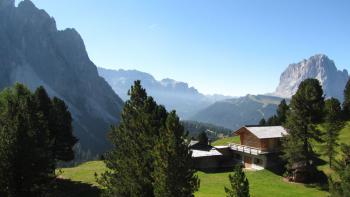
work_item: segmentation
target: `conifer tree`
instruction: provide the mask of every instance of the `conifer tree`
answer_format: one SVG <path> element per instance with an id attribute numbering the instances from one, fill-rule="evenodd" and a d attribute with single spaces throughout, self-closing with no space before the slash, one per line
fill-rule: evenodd
<path id="1" fill-rule="evenodd" d="M 194 175 L 190 161 L 191 156 L 185 141 L 186 136 L 175 113 L 168 115 L 164 107 L 156 104 L 152 97 L 148 97 L 146 91 L 142 87 L 140 81 L 136 81 L 129 92 L 130 99 L 125 103 L 120 122 L 118 127 L 112 127 L 110 135 L 110 139 L 114 147 L 110 152 L 105 155 L 105 162 L 108 169 L 97 181 L 106 188 L 104 192 L 105 196 L 151 197 L 156 196 L 174 196 L 175 192 L 177 196 L 192 196 L 197 187 L 197 179 Z"/>
<path id="2" fill-rule="evenodd" d="M 207 136 L 206 132 L 202 131 L 198 136 L 197 138 L 199 142 L 199 144 L 203 146 L 207 146 L 209 142 L 208 136 Z"/>
<path id="3" fill-rule="evenodd" d="M 66 161 L 64 162 L 70 161 L 74 159 L 74 153 L 73 148 L 75 144 L 79 141 L 73 135 L 72 118 L 67 106 L 64 101 L 56 97 L 52 98 L 52 108 L 50 116 L 51 134 L 53 139 L 52 150 L 56 161 Z"/>
<path id="4" fill-rule="evenodd" d="M 287 120 L 285 126 L 287 128 L 288 134 L 283 141 L 283 157 L 287 162 L 287 173 L 296 179 L 292 171 L 296 166 L 303 166 L 312 175 L 315 154 L 312 149 L 311 139 L 318 141 L 320 141 L 320 131 L 317 129 L 315 124 L 319 122 L 322 118 L 324 103 L 323 91 L 318 79 L 307 79 L 301 83 L 295 95 L 292 97 L 290 105 L 290 112 L 287 116 Z M 306 174 L 299 174 L 297 179 L 302 181 L 313 177 Z"/>
<path id="5" fill-rule="evenodd" d="M 114 147 L 105 157 L 106 166 L 111 170 L 106 172 L 100 177 L 99 182 L 106 188 L 104 196 L 110 196 L 149 197 L 154 196 L 152 183 L 153 183 L 152 173 L 154 161 L 152 155 L 156 140 L 158 137 L 161 126 L 165 124 L 166 114 L 164 107 L 158 106 L 151 97 L 148 97 L 146 91 L 141 86 L 140 81 L 136 81 L 129 92 L 130 99 L 125 103 L 121 117 L 121 121 L 118 127 L 112 127 L 110 135 L 110 139 Z"/>
<path id="6" fill-rule="evenodd" d="M 265 126 L 267 124 L 265 119 L 263 117 L 259 122 L 260 127 L 261 126 Z"/>
<path id="7" fill-rule="evenodd" d="M 332 98 L 325 101 L 325 120 L 324 127 L 325 131 L 324 140 L 325 141 L 323 149 L 324 149 L 325 154 L 328 158 L 329 162 L 329 166 L 332 167 L 333 162 L 335 158 L 337 151 L 337 147 L 339 146 L 338 141 L 339 134 L 340 130 L 344 127 L 344 123 L 341 119 L 341 107 L 340 103 L 337 99 L 333 98 Z"/>
<path id="8" fill-rule="evenodd" d="M 0 196 L 10 196 L 14 197 L 29 196 L 41 196 L 50 189 L 52 181 L 55 177 L 56 159 L 53 150 L 55 145 L 53 142 L 56 138 L 52 131 L 53 129 L 50 123 L 50 118 L 52 114 L 52 102 L 43 87 L 38 88 L 34 94 L 25 86 L 17 83 L 13 88 L 6 89 L 0 93 L 0 186 Z M 64 148 L 71 149 L 74 143 Z M 72 136 L 71 132 L 68 136 Z"/>
<path id="9" fill-rule="evenodd" d="M 280 123 L 279 118 L 275 115 L 274 115 L 268 119 L 266 125 L 271 126 L 276 126 L 280 125 Z"/>
<path id="10" fill-rule="evenodd" d="M 278 106 L 277 111 L 277 117 L 279 125 L 283 125 L 286 121 L 288 110 L 289 112 L 289 106 L 287 104 L 285 99 L 283 99 Z"/>
<path id="11" fill-rule="evenodd" d="M 350 79 L 349 79 L 345 87 L 344 92 L 343 110 L 346 117 L 349 118 L 350 114 Z"/>
<path id="12" fill-rule="evenodd" d="M 186 134 L 183 127 L 180 123 L 179 119 L 174 111 L 168 115 L 165 127 L 162 131 L 155 147 L 154 153 L 155 157 L 153 177 L 154 181 L 153 185 L 154 187 L 154 193 L 156 197 L 171 197 L 175 196 L 182 197 L 191 197 L 195 191 L 197 191 L 199 184 L 198 178 L 195 174 L 195 170 L 193 168 L 189 146 Z"/>
<path id="13" fill-rule="evenodd" d="M 336 178 L 329 177 L 329 186 L 331 197 L 349 197 L 350 195 L 350 146 L 348 145 L 342 144 L 341 147 L 341 153 L 342 153 L 341 157 L 342 159 L 340 161 L 336 162 L 335 169 L 337 176 Z"/>
<path id="14" fill-rule="evenodd" d="M 246 177 L 241 165 L 236 165 L 234 169 L 234 171 L 232 175 L 229 175 L 229 177 L 231 188 L 227 188 L 225 187 L 226 196 L 229 197 L 250 197 L 249 190 L 249 183 L 247 178 Z"/>

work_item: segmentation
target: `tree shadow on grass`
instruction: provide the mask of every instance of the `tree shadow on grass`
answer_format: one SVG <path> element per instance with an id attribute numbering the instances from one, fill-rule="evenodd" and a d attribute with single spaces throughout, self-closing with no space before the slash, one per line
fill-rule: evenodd
<path id="1" fill-rule="evenodd" d="M 63 179 L 56 179 L 55 183 L 55 187 L 52 193 L 47 195 L 47 197 L 63 197 L 61 196 L 68 197 L 99 197 L 101 193 L 101 189 L 95 186 L 85 183 L 74 181 Z"/>

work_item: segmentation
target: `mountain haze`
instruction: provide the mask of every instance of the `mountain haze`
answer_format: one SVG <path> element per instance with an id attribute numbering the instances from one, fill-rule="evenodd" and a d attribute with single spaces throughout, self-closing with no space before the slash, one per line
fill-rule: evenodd
<path id="1" fill-rule="evenodd" d="M 219 100 L 223 100 L 231 97 L 219 95 L 207 95 L 201 94 L 198 90 L 193 87 L 189 87 L 188 83 L 176 81 L 168 78 L 158 81 L 151 75 L 147 73 L 135 70 L 124 70 L 122 69 L 116 70 L 101 68 L 97 68 L 100 76 L 104 77 L 114 90 L 114 91 L 120 95 L 123 100 L 127 100 L 128 98 L 127 92 L 135 80 L 141 80 L 142 85 L 147 91 L 150 96 L 154 97 L 156 101 L 160 104 L 164 105 L 169 110 L 175 109 L 182 118 L 187 118 L 195 113 L 200 110 Z"/>
<path id="2" fill-rule="evenodd" d="M 306 60 L 305 59 L 298 63 L 294 64 L 290 64 L 287 68 L 281 75 L 279 84 L 276 90 L 273 95 L 286 98 L 291 98 L 296 92 L 300 83 L 304 80 L 308 78 L 314 78 L 318 79 L 323 87 L 324 92 L 327 98 L 334 97 L 340 100 L 343 100 L 343 92 L 346 84 L 349 78 L 348 71 L 344 69 L 343 71 L 337 70 L 336 66 L 333 60 L 330 60 L 327 56 L 322 54 L 318 54 L 313 56 Z"/>
<path id="3" fill-rule="evenodd" d="M 44 11 L 39 9 L 29 0 L 23 0 L 16 8 L 14 0 L 0 0 L 0 88 L 2 89 L 12 85 L 17 82 L 23 83 L 33 90 L 42 84 L 48 92 L 50 96 L 56 96 L 64 100 L 67 104 L 73 116 L 74 121 L 73 123 L 75 135 L 79 138 L 79 142 L 84 150 L 89 150 L 93 153 L 98 153 L 104 151 L 108 146 L 106 135 L 110 125 L 118 122 L 121 108 L 123 104 L 122 100 L 116 95 L 112 89 L 103 78 L 99 77 L 96 66 L 88 57 L 83 40 L 77 31 L 73 29 L 66 29 L 62 31 L 57 30 L 55 20 Z"/>
<path id="4" fill-rule="evenodd" d="M 192 120 L 209 123 L 227 128 L 233 129 L 237 129 L 243 125 L 252 124 L 256 124 L 263 118 L 268 118 L 275 114 L 278 105 L 282 99 L 278 97 L 262 95 L 248 95 L 243 97 L 230 99 L 222 101 L 219 101 L 200 111 L 190 118 Z"/>

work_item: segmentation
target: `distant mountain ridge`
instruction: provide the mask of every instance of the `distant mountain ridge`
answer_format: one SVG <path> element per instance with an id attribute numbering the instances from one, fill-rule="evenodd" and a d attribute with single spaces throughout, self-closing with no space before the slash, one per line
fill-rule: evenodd
<path id="1" fill-rule="evenodd" d="M 232 129 L 237 129 L 244 125 L 252 124 L 256 124 L 263 118 L 268 118 L 275 114 L 278 105 L 282 99 L 278 97 L 262 95 L 247 95 L 247 96 L 225 100 L 223 101 L 219 101 L 200 111 L 190 118 L 192 120 L 208 123 Z"/>
<path id="2" fill-rule="evenodd" d="M 78 32 L 73 29 L 66 29 L 62 31 L 57 30 L 55 20 L 51 17 L 43 10 L 38 9 L 31 1 L 27 0 L 21 1 L 16 8 L 14 0 L 0 0 L 0 87 L 2 89 L 12 85 L 17 82 L 23 83 L 33 90 L 42 84 L 48 92 L 50 96 L 56 96 L 64 100 L 68 105 L 73 117 L 74 134 L 79 138 L 79 142 L 84 150 L 88 150 L 93 154 L 101 153 L 109 147 L 106 136 L 111 124 L 115 124 L 118 122 L 123 102 L 114 92 L 104 79 L 98 76 L 96 65 L 90 60 L 86 51 L 84 43 Z"/>
<path id="3" fill-rule="evenodd" d="M 318 79 L 323 87 L 324 92 L 327 97 L 334 97 L 340 100 L 343 100 L 343 92 L 346 84 L 349 78 L 348 71 L 344 69 L 343 71 L 339 71 L 336 66 L 333 60 L 330 60 L 326 55 L 322 54 L 318 54 L 313 56 L 306 60 L 305 59 L 298 63 L 289 65 L 286 70 L 282 73 L 280 78 L 280 82 L 273 95 L 286 98 L 289 98 L 296 93 L 299 85 L 302 81 L 308 78 L 314 78 Z"/>
<path id="4" fill-rule="evenodd" d="M 144 88 L 146 88 L 148 94 L 154 97 L 157 102 L 164 105 L 169 110 L 176 109 L 178 113 L 181 117 L 185 119 L 189 117 L 199 110 L 203 109 L 216 101 L 231 98 L 231 97 L 220 95 L 205 95 L 201 93 L 193 87 L 191 87 L 186 83 L 167 78 L 159 81 L 157 80 L 151 75 L 147 73 L 135 70 L 124 70 L 122 69 L 116 70 L 101 68 L 97 68 L 100 76 L 104 77 L 118 95 L 120 95 L 123 100 L 127 100 L 128 98 L 127 92 L 135 80 L 140 80 Z"/>

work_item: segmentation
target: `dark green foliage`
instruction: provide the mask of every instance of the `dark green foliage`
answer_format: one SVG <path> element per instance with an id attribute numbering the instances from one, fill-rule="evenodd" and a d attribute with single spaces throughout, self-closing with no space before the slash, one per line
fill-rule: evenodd
<path id="1" fill-rule="evenodd" d="M 276 126 L 281 125 L 281 124 L 278 117 L 275 115 L 271 117 L 267 120 L 266 125 L 271 126 Z"/>
<path id="2" fill-rule="evenodd" d="M 112 127 L 110 135 L 110 139 L 114 147 L 105 157 L 105 161 L 106 165 L 110 170 L 104 173 L 98 180 L 100 184 L 106 188 L 104 195 L 109 196 L 150 197 L 155 196 L 161 196 L 165 190 L 171 189 L 170 193 L 164 193 L 164 195 L 173 194 L 174 191 L 182 191 L 176 195 L 186 195 L 193 192 L 197 188 L 195 183 L 197 179 L 189 163 L 190 152 L 184 147 L 186 136 L 182 127 L 178 122 L 177 116 L 173 114 L 168 115 L 164 107 L 157 104 L 152 97 L 148 97 L 146 91 L 141 86 L 140 81 L 136 81 L 129 92 L 130 98 L 125 104 L 122 114 L 122 118 L 118 127 Z M 177 172 L 178 179 L 174 180 L 170 176 L 172 172 Z M 170 181 L 174 184 L 179 184 L 170 186 L 167 182 L 162 182 L 165 180 Z M 176 162 L 172 156 L 178 157 Z"/>
<path id="3" fill-rule="evenodd" d="M 56 160 L 63 161 L 70 161 L 74 159 L 74 152 L 72 148 L 78 140 L 73 136 L 72 118 L 67 106 L 64 101 L 56 97 L 54 97 L 52 101 L 52 113 L 51 111 L 52 117 L 51 116 L 52 123 L 51 127 L 52 129 L 52 133 L 55 137 L 53 148 L 53 152 L 55 156 Z"/>
<path id="4" fill-rule="evenodd" d="M 341 149 L 342 151 L 341 160 L 337 162 L 335 166 L 336 172 L 339 178 L 332 179 L 334 178 L 331 177 L 329 178 L 329 182 L 331 197 L 349 197 L 350 195 L 350 146 L 348 145 L 342 144 Z"/>
<path id="5" fill-rule="evenodd" d="M 323 91 L 318 79 L 307 79 L 301 83 L 296 94 L 292 97 L 290 105 L 290 111 L 287 116 L 287 120 L 285 126 L 287 128 L 288 134 L 283 141 L 283 157 L 287 162 L 287 171 L 294 181 L 303 181 L 308 178 L 312 178 L 311 176 L 300 174 L 299 173 L 297 178 L 293 171 L 302 166 L 305 169 L 311 169 L 314 162 L 315 153 L 313 152 L 310 140 L 320 141 L 320 132 L 316 127 L 316 125 L 322 118 L 324 103 Z"/>
<path id="6" fill-rule="evenodd" d="M 336 99 L 335 98 L 331 98 L 331 99 L 325 101 L 325 108 L 324 129 L 325 129 L 324 142 L 325 142 L 323 147 L 325 155 L 328 157 L 329 161 L 329 166 L 332 167 L 333 162 L 335 158 L 337 152 L 336 148 L 339 146 L 338 141 L 339 133 L 340 131 L 344 126 L 345 125 L 341 118 L 341 106 L 340 102 Z"/>
<path id="7" fill-rule="evenodd" d="M 174 111 L 168 115 L 166 122 L 166 127 L 162 131 L 156 144 L 154 153 L 155 157 L 154 166 L 154 170 L 152 174 L 154 181 L 153 185 L 154 187 L 154 195 L 158 197 L 171 197 L 175 196 L 182 197 L 188 197 L 193 196 L 193 193 L 199 188 L 199 180 L 195 175 L 195 170 L 191 168 L 192 164 L 191 156 L 188 143 L 184 140 L 186 136 L 183 126 L 180 124 L 179 119 Z"/>
<path id="8" fill-rule="evenodd" d="M 287 117 L 287 115 L 289 111 L 289 106 L 287 104 L 285 99 L 283 99 L 278 106 L 278 107 L 276 111 L 276 115 L 273 116 L 268 119 L 267 120 L 265 124 L 265 125 L 272 126 L 276 126 L 285 124 Z M 260 122 L 259 125 L 261 125 Z"/>
<path id="9" fill-rule="evenodd" d="M 55 176 L 56 161 L 61 160 L 56 157 L 54 152 L 55 146 L 55 140 L 58 143 L 64 143 L 59 140 L 53 130 L 51 116 L 53 112 L 52 102 L 43 87 L 39 87 L 33 95 L 24 85 L 16 84 L 14 88 L 6 89 L 0 93 L 0 196 L 9 196 L 13 197 L 30 196 L 41 196 L 50 189 L 51 183 Z M 67 149 L 72 149 L 73 143 L 69 146 L 63 148 Z"/>
<path id="10" fill-rule="evenodd" d="M 249 190 L 249 183 L 247 178 L 246 177 L 241 165 L 236 165 L 234 169 L 234 171 L 232 175 L 229 175 L 229 177 L 231 188 L 226 188 L 225 186 L 225 191 L 227 195 L 227 197 L 250 197 Z"/>
<path id="11" fill-rule="evenodd" d="M 200 145 L 204 145 L 204 146 L 208 145 L 209 141 L 206 133 L 204 132 L 202 132 L 198 135 L 197 140 L 198 140 Z"/>
<path id="12" fill-rule="evenodd" d="M 289 113 L 289 106 L 287 104 L 285 99 L 283 99 L 279 105 L 277 109 L 277 117 L 280 125 L 282 125 L 286 122 L 288 111 Z"/>
<path id="13" fill-rule="evenodd" d="M 259 122 L 260 127 L 261 126 L 265 126 L 267 123 L 265 119 L 263 117 Z"/>
<path id="14" fill-rule="evenodd" d="M 346 117 L 349 118 L 350 116 L 350 81 L 349 79 L 345 87 L 344 92 L 343 110 Z"/>

